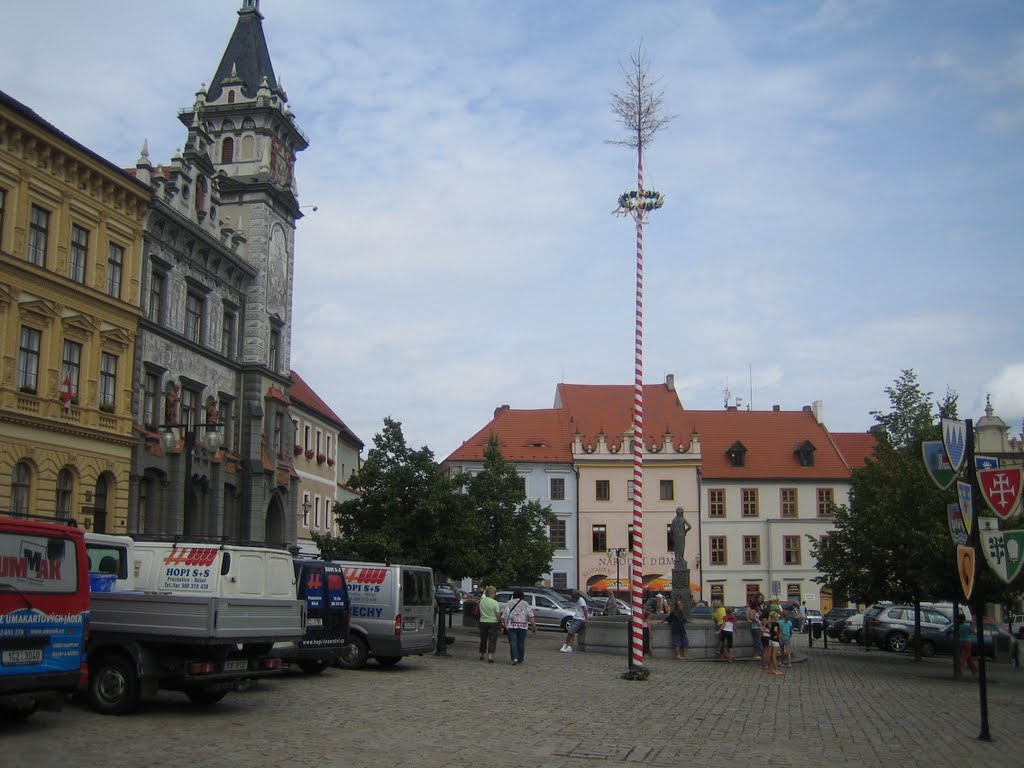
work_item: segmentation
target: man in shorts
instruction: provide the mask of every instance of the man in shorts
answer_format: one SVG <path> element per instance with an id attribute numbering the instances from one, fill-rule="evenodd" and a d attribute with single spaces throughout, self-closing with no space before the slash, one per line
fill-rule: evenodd
<path id="1" fill-rule="evenodd" d="M 569 623 L 567 627 L 567 632 L 564 644 L 560 650 L 563 653 L 572 653 L 575 642 L 578 635 L 583 629 L 589 618 L 589 613 L 586 601 L 578 590 L 573 590 L 572 595 L 573 602 L 575 603 L 575 616 Z"/>

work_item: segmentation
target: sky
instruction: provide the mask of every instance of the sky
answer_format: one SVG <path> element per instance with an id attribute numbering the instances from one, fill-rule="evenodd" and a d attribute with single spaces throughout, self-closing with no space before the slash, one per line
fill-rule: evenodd
<path id="1" fill-rule="evenodd" d="M 386 417 L 398 420 L 411 447 L 429 446 L 439 461 L 488 423 L 499 404 L 522 409 L 551 408 L 557 383 L 632 385 L 634 374 L 636 235 L 632 220 L 612 215 L 619 194 L 637 187 L 637 154 L 613 141 L 625 137 L 609 101 L 625 87 L 621 71 L 641 45 L 671 121 L 644 152 L 644 186 L 666 196 L 644 229 L 644 381 L 657 384 L 673 373 L 685 409 L 740 408 L 797 410 L 821 399 L 826 426 L 834 432 L 864 432 L 891 406 L 885 391 L 908 368 L 934 401 L 955 390 L 961 418 L 981 418 L 987 395 L 1015 438 L 1024 425 L 1024 359 L 1021 291 L 1024 275 L 1024 6 L 1019 0 L 808 0 L 771 2 L 541 0 L 262 0 L 263 25 L 275 70 L 310 145 L 295 166 L 304 215 L 296 232 L 292 366 L 370 448 Z M 214 74 L 235 24 L 241 0 L 105 1 L 5 0 L 0 36 L 0 87 L 75 139 L 122 167 L 133 167 L 145 139 L 153 162 L 167 162 L 187 135 L 175 115 Z"/>

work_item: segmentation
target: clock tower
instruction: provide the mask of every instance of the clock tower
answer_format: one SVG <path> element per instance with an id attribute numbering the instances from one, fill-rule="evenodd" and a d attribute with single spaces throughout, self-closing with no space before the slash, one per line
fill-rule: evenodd
<path id="1" fill-rule="evenodd" d="M 291 470 L 293 437 L 286 393 L 289 385 L 295 224 L 300 217 L 295 174 L 295 155 L 308 147 L 308 140 L 297 125 L 281 80 L 274 71 L 263 29 L 259 0 L 243 0 L 234 30 L 208 87 L 199 89 L 193 106 L 180 111 L 179 118 L 192 134 L 201 133 L 212 165 L 220 204 L 216 214 L 221 226 L 245 238 L 237 253 L 257 274 L 246 282 L 240 320 L 240 419 L 241 454 L 249 462 L 244 514 L 250 518 L 241 522 L 241 532 L 255 540 L 277 541 L 294 540 L 296 502 Z"/>

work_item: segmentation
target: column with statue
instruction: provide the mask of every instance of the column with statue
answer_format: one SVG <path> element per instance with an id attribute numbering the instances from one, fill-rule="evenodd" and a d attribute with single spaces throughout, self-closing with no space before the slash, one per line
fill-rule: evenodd
<path id="1" fill-rule="evenodd" d="M 672 587 L 671 594 L 673 605 L 677 599 L 682 598 L 685 615 L 689 618 L 691 601 L 690 578 L 690 571 L 685 556 L 685 548 L 686 536 L 692 527 L 686 519 L 683 507 L 677 507 L 676 515 L 671 524 L 671 531 L 674 549 L 675 560 L 672 572 Z"/>

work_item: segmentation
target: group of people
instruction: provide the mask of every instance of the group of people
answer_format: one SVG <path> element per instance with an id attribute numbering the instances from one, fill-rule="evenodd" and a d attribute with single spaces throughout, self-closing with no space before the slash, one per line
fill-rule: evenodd
<path id="1" fill-rule="evenodd" d="M 519 588 L 514 591 L 511 599 L 503 605 L 496 600 L 497 589 L 494 585 L 486 587 L 479 603 L 479 648 L 480 660 L 493 663 L 500 628 L 504 630 L 508 637 L 512 665 L 522 664 L 525 660 L 525 640 L 528 632 L 536 632 L 537 626 L 533 608 L 525 599 L 525 592 Z M 575 617 L 568 623 L 566 638 L 560 652 L 572 653 L 577 637 L 589 619 L 587 603 L 580 592 L 573 590 L 572 597 L 575 608 Z"/>
<path id="2" fill-rule="evenodd" d="M 781 607 L 776 600 L 766 605 L 764 595 L 759 592 L 748 602 L 746 619 L 750 622 L 753 658 L 760 657 L 763 669 L 776 676 L 783 676 L 781 666 L 785 663 L 788 667 L 792 668 L 792 647 L 794 623 L 793 617 Z"/>

